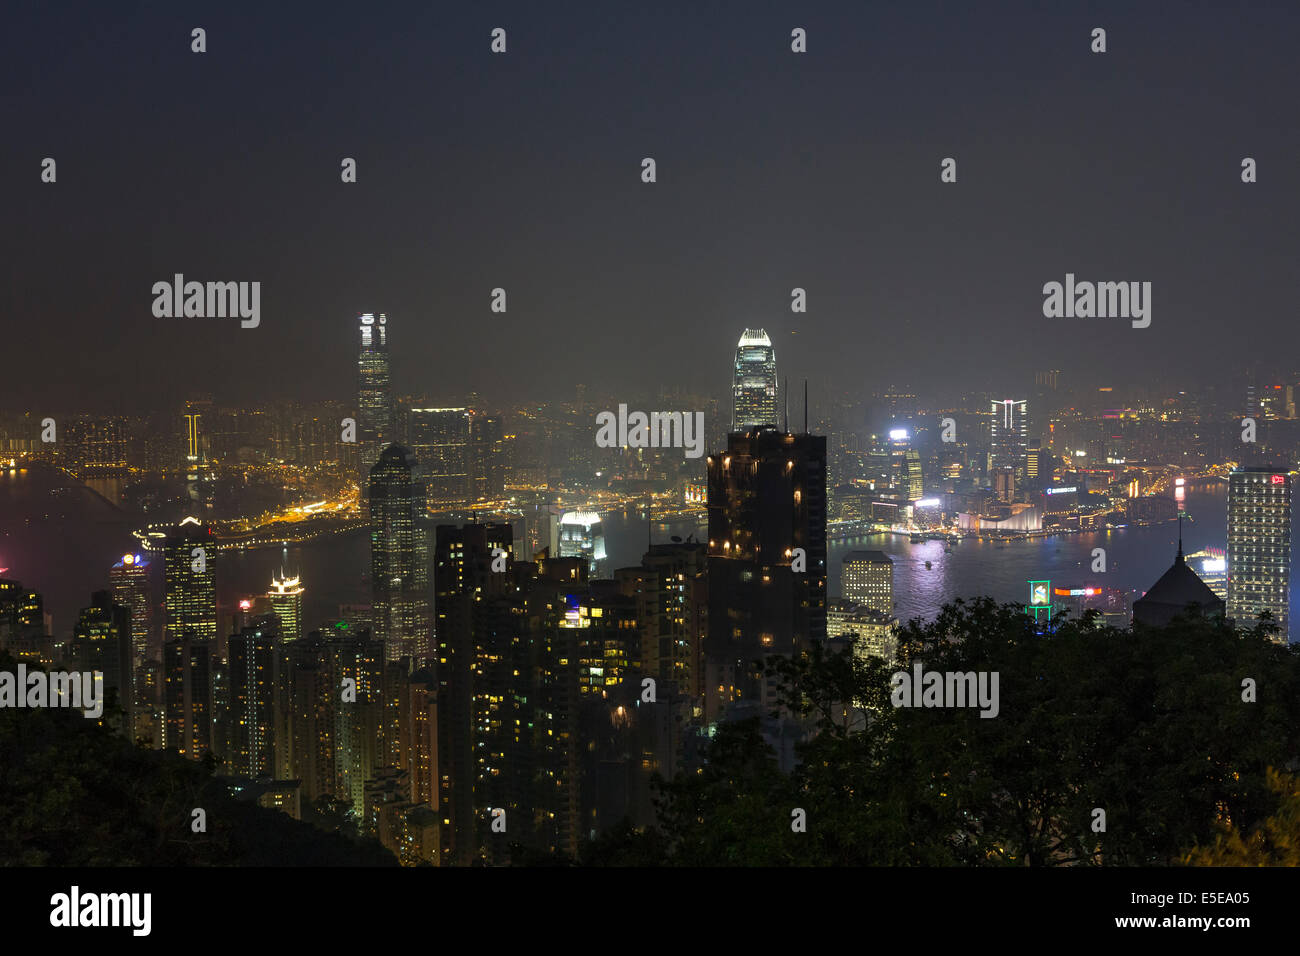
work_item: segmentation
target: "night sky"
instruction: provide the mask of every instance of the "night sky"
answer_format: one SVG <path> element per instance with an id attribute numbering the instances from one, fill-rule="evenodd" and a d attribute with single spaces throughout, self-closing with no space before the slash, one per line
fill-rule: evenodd
<path id="1" fill-rule="evenodd" d="M 690 3 L 342 3 L 11 3 L 0 31 L 0 198 L 4 211 L 0 304 L 8 334 L 0 403 L 14 411 L 43 405 L 137 412 L 203 389 L 226 401 L 354 397 L 357 312 L 389 314 L 395 390 L 450 396 L 475 388 L 488 399 L 572 396 L 572 385 L 722 389 L 740 330 L 759 325 L 773 333 L 781 373 L 866 391 L 888 384 L 1007 388 L 1050 366 L 1102 381 L 1208 379 L 1230 364 L 1298 367 L 1295 295 L 1300 214 L 1299 4 L 776 3 L 700 0 Z M 1072 271 L 1081 279 L 1152 281 L 1152 326 L 1133 330 L 1125 319 L 1044 319 L 1041 286 Z M 262 326 L 242 330 L 237 319 L 155 319 L 150 286 L 179 272 L 189 279 L 262 282 Z M 790 289 L 807 288 L 809 313 L 790 314 Z M 957 158 L 957 184 L 939 182 L 941 158 Z M 339 182 L 342 157 L 358 160 L 358 183 Z M 791 28 L 808 30 L 808 53 L 790 52 Z M 1241 183 L 1242 157 L 1257 159 L 1259 182 Z M 507 289 L 508 313 L 489 312 L 494 286 Z M 490 53 L 490 31 L 507 29 L 508 53 Z M 1107 54 L 1089 52 L 1094 26 L 1107 29 Z M 57 159 L 57 184 L 39 181 L 43 157 Z M 658 183 L 641 183 L 640 160 L 657 160 Z M 207 29 L 207 53 L 191 53 L 190 30 Z"/>

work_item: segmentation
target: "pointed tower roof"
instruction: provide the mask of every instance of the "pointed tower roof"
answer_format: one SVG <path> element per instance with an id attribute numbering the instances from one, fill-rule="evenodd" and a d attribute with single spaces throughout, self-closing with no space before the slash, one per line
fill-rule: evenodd
<path id="1" fill-rule="evenodd" d="M 1173 564 L 1133 607 L 1135 621 L 1160 626 L 1167 623 L 1180 613 L 1193 611 L 1212 616 L 1224 613 L 1225 604 L 1199 577 L 1186 563 L 1183 555 L 1180 531 L 1179 547 Z"/>

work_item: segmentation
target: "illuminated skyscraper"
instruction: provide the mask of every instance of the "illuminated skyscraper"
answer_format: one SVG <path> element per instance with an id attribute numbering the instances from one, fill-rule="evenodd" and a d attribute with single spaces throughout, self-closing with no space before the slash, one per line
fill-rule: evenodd
<path id="1" fill-rule="evenodd" d="M 216 548 L 212 529 L 193 517 L 186 517 L 164 541 L 164 576 L 165 640 L 172 641 L 191 631 L 196 640 L 215 641 L 217 634 L 217 619 L 215 585 Z"/>
<path id="2" fill-rule="evenodd" d="M 746 329 L 740 338 L 736 352 L 733 386 L 733 432 L 743 432 L 760 425 L 776 427 L 780 425 L 777 409 L 777 377 L 774 347 L 764 329 Z"/>
<path id="3" fill-rule="evenodd" d="M 164 645 L 163 724 L 163 749 L 197 760 L 212 749 L 213 708 L 212 643 L 193 639 L 191 630 Z"/>
<path id="4" fill-rule="evenodd" d="M 893 562 L 887 553 L 877 550 L 860 550 L 847 553 L 842 561 L 841 582 L 843 599 L 889 617 L 893 616 Z"/>
<path id="5" fill-rule="evenodd" d="M 393 411 L 390 390 L 389 357 L 387 334 L 386 315 L 366 313 L 359 318 L 360 346 L 358 361 L 358 414 L 356 439 L 359 449 L 363 497 L 366 492 L 365 482 L 371 468 L 386 445 L 393 440 Z"/>
<path id="6" fill-rule="evenodd" d="M 416 460 L 420 477 L 424 483 L 428 503 L 435 508 L 461 507 L 474 498 L 471 477 L 471 459 L 470 412 L 466 407 L 450 408 L 420 408 L 411 410 L 410 425 L 410 448 Z"/>
<path id="7" fill-rule="evenodd" d="M 228 641 L 229 677 L 230 738 L 225 756 L 232 776 L 251 778 L 274 776 L 276 743 L 274 729 L 275 697 L 279 683 L 277 635 L 274 624 L 260 624 L 243 628 L 240 633 L 231 636 Z"/>
<path id="8" fill-rule="evenodd" d="M 578 557 L 587 560 L 590 578 L 603 578 L 607 571 L 605 540 L 600 516 L 593 512 L 568 512 L 561 517 L 558 529 L 558 557 Z"/>
<path id="9" fill-rule="evenodd" d="M 1024 481 L 1028 446 L 1027 400 L 1004 399 L 992 401 L 991 406 L 991 430 L 988 468 L 990 472 L 999 467 L 1010 467 L 1017 480 Z"/>
<path id="10" fill-rule="evenodd" d="M 428 595 L 428 554 L 426 530 L 418 524 L 424 513 L 422 488 L 415 474 L 416 462 L 406 449 L 398 445 L 389 445 L 370 472 L 371 578 L 373 593 L 374 638 L 384 641 L 388 661 L 407 656 L 421 663 L 430 656 L 431 617 Z"/>
<path id="11" fill-rule="evenodd" d="M 300 577 L 289 578 L 282 573 L 278 576 L 273 576 L 270 592 L 266 595 L 271 608 L 280 620 L 279 632 L 281 640 L 286 643 L 297 640 L 302 636 L 301 625 L 303 596 L 304 592 Z"/>
<path id="12" fill-rule="evenodd" d="M 1291 556 L 1291 479 L 1288 474 L 1261 467 L 1244 467 L 1233 470 L 1229 476 L 1227 528 L 1227 616 L 1241 626 L 1252 626 L 1261 612 L 1268 610 L 1279 627 L 1276 639 L 1281 643 L 1289 642 L 1289 587 Z"/>
<path id="13" fill-rule="evenodd" d="M 113 565 L 109 573 L 114 601 L 129 608 L 131 612 L 133 666 L 138 666 L 146 660 L 159 659 L 159 654 L 151 647 L 153 624 L 153 609 L 150 576 L 151 564 L 139 554 L 125 554 L 120 561 Z"/>

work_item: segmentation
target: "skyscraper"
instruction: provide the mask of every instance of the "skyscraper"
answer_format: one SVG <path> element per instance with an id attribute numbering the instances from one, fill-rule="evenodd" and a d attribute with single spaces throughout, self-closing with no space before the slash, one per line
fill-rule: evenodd
<path id="1" fill-rule="evenodd" d="M 215 583 L 216 547 L 212 529 L 193 517 L 186 517 L 164 540 L 164 576 L 165 640 L 172 641 L 189 631 L 196 640 L 215 641 L 217 634 L 217 617 Z"/>
<path id="2" fill-rule="evenodd" d="M 250 778 L 274 776 L 276 743 L 274 729 L 275 699 L 279 682 L 279 651 L 275 625 L 263 623 L 247 627 L 229 638 L 229 679 L 230 737 L 225 755 L 232 776 Z"/>
<path id="3" fill-rule="evenodd" d="M 193 639 L 193 629 L 164 644 L 163 729 L 163 748 L 191 759 L 198 759 L 212 749 L 213 701 L 212 644 L 208 641 Z"/>
<path id="4" fill-rule="evenodd" d="M 561 517 L 558 528 L 558 557 L 578 557 L 588 562 L 589 574 L 592 578 L 604 577 L 607 570 L 607 562 L 603 527 L 600 516 L 593 512 L 567 512 Z"/>
<path id="5" fill-rule="evenodd" d="M 391 401 L 386 315 L 366 313 L 360 316 L 360 349 L 358 357 L 358 414 L 356 439 L 360 456 L 360 469 L 363 497 L 366 492 L 365 480 L 383 448 L 393 440 L 393 410 Z"/>
<path id="6" fill-rule="evenodd" d="M 1244 467 L 1233 470 L 1229 476 L 1227 530 L 1227 560 L 1228 594 L 1226 614 L 1240 626 L 1252 626 L 1261 612 L 1268 610 L 1279 627 L 1276 638 L 1281 644 L 1289 641 L 1289 585 L 1291 558 L 1291 478 L 1288 474 L 1263 467 Z"/>
<path id="7" fill-rule="evenodd" d="M 301 577 L 288 578 L 282 571 L 278 576 L 273 576 L 270 590 L 267 595 L 268 604 L 280 620 L 279 631 L 280 639 L 287 644 L 302 637 L 301 625 L 303 596 L 305 590 L 301 583 Z"/>
<path id="8" fill-rule="evenodd" d="M 527 695 L 504 695 L 499 691 L 516 675 L 528 682 L 510 655 L 527 659 L 528 644 L 520 638 L 523 616 L 515 614 L 513 574 L 492 572 L 493 554 L 503 552 L 512 568 L 513 533 L 510 524 L 438 525 L 434 569 L 437 623 L 438 778 L 442 852 L 448 862 L 467 865 L 476 855 L 476 809 L 488 801 L 476 793 L 483 770 L 483 749 L 475 746 L 500 719 L 500 712 L 527 702 Z"/>
<path id="9" fill-rule="evenodd" d="M 763 425 L 775 427 L 780 425 L 777 408 L 777 377 L 774 347 L 764 329 L 745 329 L 736 349 L 733 388 L 733 432 L 744 432 L 754 427 Z"/>
<path id="10" fill-rule="evenodd" d="M 845 600 L 889 617 L 893 615 L 893 562 L 887 553 L 877 550 L 855 550 L 845 555 L 842 562 L 841 589 Z"/>
<path id="11" fill-rule="evenodd" d="M 125 554 L 110 570 L 109 575 L 114 601 L 129 608 L 131 615 L 133 668 L 147 660 L 157 660 L 161 655 L 151 647 L 153 624 L 153 608 L 150 575 L 151 564 L 139 554 Z"/>
<path id="12" fill-rule="evenodd" d="M 708 457 L 708 625 L 706 647 L 706 715 L 716 720 L 730 703 L 753 700 L 761 706 L 774 705 L 773 686 L 755 671 L 754 660 L 775 655 L 790 655 L 826 638 L 826 437 L 807 434 L 787 434 L 768 427 L 729 435 L 727 451 Z"/>
<path id="13" fill-rule="evenodd" d="M 995 468 L 1010 467 L 1017 480 L 1024 481 L 1028 443 L 1027 400 L 1004 399 L 991 402 L 991 427 L 988 469 L 991 473 Z"/>
<path id="14" fill-rule="evenodd" d="M 430 656 L 431 617 L 428 596 L 428 562 L 427 535 L 420 523 L 424 513 L 422 488 L 415 474 L 416 462 L 403 446 L 389 445 L 370 472 L 371 579 L 373 592 L 374 638 L 385 642 L 387 660 L 395 660 L 405 655 L 420 663 Z"/>
<path id="15" fill-rule="evenodd" d="M 123 729 L 130 739 L 132 732 L 131 716 L 134 700 L 133 686 L 131 614 L 130 608 L 114 602 L 110 592 L 100 591 L 93 594 L 91 606 L 82 609 L 74 633 L 77 645 L 76 655 L 83 670 L 100 672 L 103 681 L 97 692 L 101 698 L 108 689 L 116 689 L 119 705 L 127 716 Z"/>
<path id="16" fill-rule="evenodd" d="M 448 408 L 417 408 L 410 411 L 410 448 L 418 464 L 419 474 L 425 486 L 426 501 L 435 508 L 453 508 L 465 506 L 474 496 L 471 478 L 472 457 L 469 409 L 462 407 Z"/>

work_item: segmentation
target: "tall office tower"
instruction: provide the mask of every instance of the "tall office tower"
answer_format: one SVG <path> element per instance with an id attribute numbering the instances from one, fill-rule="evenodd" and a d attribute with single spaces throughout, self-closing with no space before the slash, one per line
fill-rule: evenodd
<path id="1" fill-rule="evenodd" d="M 707 679 L 706 718 L 716 721 L 729 703 L 743 700 L 767 707 L 775 706 L 775 686 L 757 673 L 753 662 L 766 656 L 789 655 L 826 639 L 826 437 L 807 434 L 788 434 L 769 427 L 729 435 L 727 451 L 708 457 L 708 634 L 705 651 Z"/>
<path id="2" fill-rule="evenodd" d="M 163 655 L 163 749 L 196 760 L 212 750 L 214 717 L 213 694 L 212 642 L 195 639 L 191 629 L 164 644 Z"/>
<path id="3" fill-rule="evenodd" d="M 503 666 L 512 672 L 525 670 L 512 661 L 527 650 L 519 636 L 521 615 L 515 614 L 512 529 L 509 524 L 476 524 L 463 526 L 439 525 L 436 532 L 434 578 L 437 621 L 438 783 L 443 861 L 454 864 L 468 864 L 477 856 L 479 820 L 475 809 L 488 805 L 474 793 L 480 770 L 493 765 L 482 764 L 476 741 L 502 712 L 521 702 L 489 690 L 488 684 L 497 680 Z M 507 555 L 508 573 L 492 572 L 493 554 L 499 550 Z"/>
<path id="4" fill-rule="evenodd" d="M 914 448 L 907 448 L 904 458 L 905 486 L 908 500 L 915 501 L 924 498 L 924 484 L 921 461 L 919 451 Z"/>
<path id="5" fill-rule="evenodd" d="M 228 656 L 229 744 L 224 756 L 231 775 L 244 778 L 274 777 L 276 766 L 276 739 L 275 726 L 276 694 L 280 683 L 279 667 L 280 651 L 276 624 L 265 621 L 245 627 L 228 640 Z"/>
<path id="6" fill-rule="evenodd" d="M 991 421 L 990 444 L 988 468 L 990 472 L 999 467 L 1010 467 L 1018 479 L 1023 479 L 1028 445 L 1027 400 L 1004 399 L 991 402 Z"/>
<path id="7" fill-rule="evenodd" d="M 277 576 L 273 576 L 270 590 L 266 596 L 272 611 L 280 618 L 279 634 L 281 642 L 290 643 L 301 638 L 303 596 L 305 589 L 302 585 L 300 576 L 289 578 L 282 572 Z"/>
<path id="8" fill-rule="evenodd" d="M 767 333 L 761 329 L 745 329 L 736 349 L 733 385 L 733 403 L 732 432 L 743 432 L 762 425 L 775 427 L 779 425 L 777 401 L 778 391 L 775 352 Z"/>
<path id="9" fill-rule="evenodd" d="M 1267 610 L 1278 625 L 1277 640 L 1281 643 L 1289 642 L 1289 586 L 1291 559 L 1291 477 L 1287 474 L 1261 467 L 1245 467 L 1232 470 L 1229 477 L 1227 528 L 1227 572 L 1228 594 L 1226 615 L 1240 626 L 1252 626 L 1260 613 Z"/>
<path id="10" fill-rule="evenodd" d="M 415 471 L 416 463 L 406 449 L 397 445 L 389 445 L 370 472 L 371 579 L 373 594 L 374 637 L 384 642 L 389 661 L 405 656 L 422 663 L 430 656 L 431 617 L 428 596 L 428 560 L 427 533 L 420 523 L 424 514 L 423 497 Z"/>
<path id="11" fill-rule="evenodd" d="M 130 608 L 114 602 L 110 591 L 101 591 L 93 593 L 91 606 L 81 609 L 79 619 L 74 629 L 76 644 L 76 657 L 82 670 L 100 672 L 103 679 L 98 691 L 101 700 L 109 689 L 116 690 L 118 703 L 126 716 L 122 729 L 129 737 L 131 732 L 134 695 L 131 614 Z"/>
<path id="12" fill-rule="evenodd" d="M 382 451 L 395 437 L 393 430 L 393 409 L 390 388 L 389 362 L 386 315 L 366 313 L 360 316 L 360 348 L 358 358 L 358 413 L 356 438 L 360 460 L 361 491 L 363 498 L 367 491 L 366 478 Z"/>
<path id="13" fill-rule="evenodd" d="M 216 542 L 212 529 L 193 517 L 186 517 L 164 540 L 164 578 L 165 640 L 173 641 L 191 630 L 195 640 L 216 642 L 217 634 L 217 614 L 215 584 Z"/>
<path id="14" fill-rule="evenodd" d="M 460 408 L 417 408 L 411 410 L 410 427 L 410 449 L 418 464 L 419 476 L 424 483 L 427 503 L 436 510 L 463 507 L 473 499 L 473 483 L 471 479 L 472 457 L 469 409 Z"/>
<path id="15" fill-rule="evenodd" d="M 505 493 L 506 467 L 505 439 L 502 420 L 498 416 L 474 412 L 471 421 L 471 438 L 473 466 L 472 478 L 473 492 L 471 497 L 475 500 L 490 500 L 502 497 Z"/>
<path id="16" fill-rule="evenodd" d="M 552 556 L 581 558 L 587 561 L 591 578 L 604 577 L 608 569 L 603 526 L 600 516 L 593 512 L 567 512 L 561 517 L 558 527 L 558 554 Z"/>
<path id="17" fill-rule="evenodd" d="M 153 613 L 152 590 L 150 577 L 151 563 L 138 554 L 126 554 L 110 569 L 109 576 L 114 601 L 131 609 L 133 669 L 147 660 L 160 660 L 161 648 L 153 646 Z"/>
<path id="18" fill-rule="evenodd" d="M 841 579 L 841 589 L 844 600 L 892 618 L 894 612 L 893 589 L 893 562 L 887 553 L 877 550 L 856 550 L 845 555 L 842 562 Z"/>
<path id="19" fill-rule="evenodd" d="M 919 453 L 914 447 L 911 432 L 905 428 L 891 428 L 888 433 L 888 448 L 891 486 L 912 501 L 918 500 L 924 497 L 921 464 Z"/>

